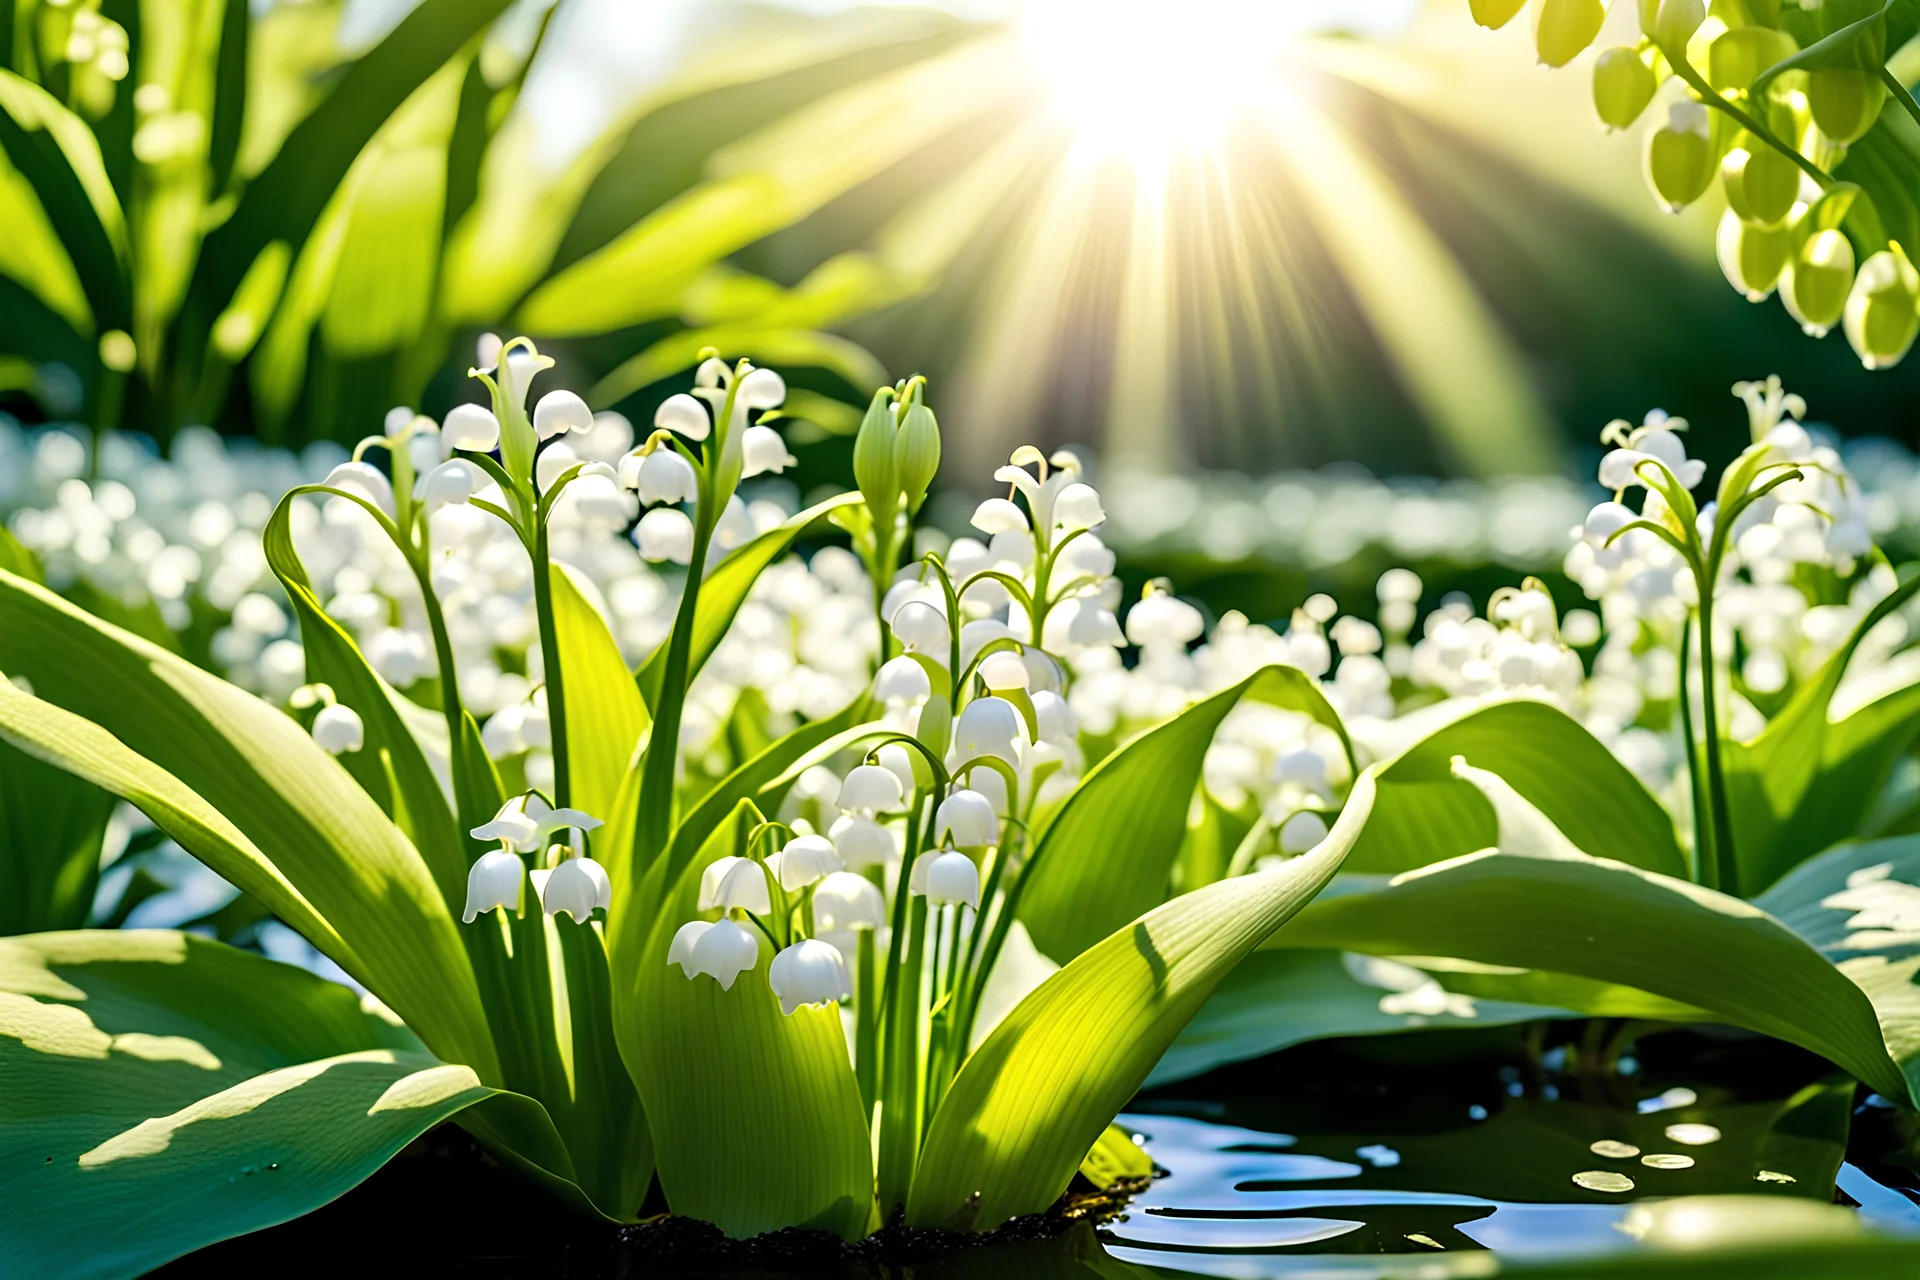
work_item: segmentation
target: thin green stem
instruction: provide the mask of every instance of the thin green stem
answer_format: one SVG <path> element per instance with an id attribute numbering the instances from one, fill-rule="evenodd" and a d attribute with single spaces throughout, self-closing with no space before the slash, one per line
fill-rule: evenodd
<path id="1" fill-rule="evenodd" d="M 549 718 L 551 750 L 554 762 L 554 798 L 556 807 L 570 806 L 570 756 L 562 665 L 552 598 L 551 563 L 547 522 L 541 519 L 536 530 L 533 554 L 534 595 Z"/>
<path id="2" fill-rule="evenodd" d="M 1717 887 L 1717 870 L 1707 798 L 1691 706 L 1690 682 L 1692 619 L 1682 623 L 1679 651 L 1678 700 L 1687 765 L 1694 837 L 1693 877 L 1695 882 L 1710 888 Z"/>
<path id="3" fill-rule="evenodd" d="M 1717 697 L 1717 672 L 1713 646 L 1712 585 L 1710 580 L 1702 585 L 1698 610 L 1702 680 L 1702 725 L 1717 874 L 1717 889 L 1738 896 L 1739 874 L 1735 851 L 1730 809 L 1721 757 L 1721 741 Z"/>
<path id="4" fill-rule="evenodd" d="M 1920 122 L 1920 106 L 1906 86 L 1883 64 L 1879 70 L 1879 76 L 1888 88 L 1890 94 L 1916 122 Z"/>
<path id="5" fill-rule="evenodd" d="M 1684 56 L 1684 50 L 1678 57 L 1663 47 L 1662 52 L 1674 72 L 1694 89 L 1704 103 L 1725 113 L 1753 135 L 1780 153 L 1813 178 L 1825 189 L 1834 185 L 1834 178 L 1780 139 L 1765 125 L 1714 90 Z"/>

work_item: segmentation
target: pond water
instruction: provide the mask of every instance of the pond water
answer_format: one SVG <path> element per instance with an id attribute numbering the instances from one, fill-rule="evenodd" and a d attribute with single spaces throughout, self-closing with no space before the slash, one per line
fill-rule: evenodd
<path id="1" fill-rule="evenodd" d="M 1442 1277 L 1515 1273 L 1639 1273 L 1648 1209 L 1671 1196 L 1770 1196 L 1733 1220 L 1733 1245 L 1841 1204 L 1911 1241 L 1899 1255 L 1831 1255 L 1831 1271 L 1786 1263 L 1781 1277 L 1920 1275 L 1920 1153 L 1914 1120 L 1878 1103 L 1818 1059 L 1758 1036 L 1594 1021 L 1310 1044 L 1141 1094 L 1122 1117 L 1163 1171 L 1114 1218 L 1050 1234 L 928 1256 L 844 1255 L 830 1247 L 730 1255 L 661 1251 L 660 1238 L 587 1228 L 537 1210 L 537 1198 L 458 1142 L 433 1134 L 343 1200 L 300 1222 L 200 1252 L 167 1270 L 182 1275 L 243 1266 L 279 1275 L 292 1255 L 308 1265 L 366 1259 L 367 1242 L 401 1229 L 421 1260 L 463 1275 L 910 1275 L 931 1280 L 1178 1273 L 1229 1278 Z M 1674 1274 L 1762 1275 L 1748 1267 Z"/>

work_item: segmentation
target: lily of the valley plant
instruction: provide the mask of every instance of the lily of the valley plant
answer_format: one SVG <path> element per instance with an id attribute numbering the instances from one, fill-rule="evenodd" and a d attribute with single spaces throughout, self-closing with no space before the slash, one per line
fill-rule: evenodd
<path id="1" fill-rule="evenodd" d="M 1324 885 L 1366 819 L 1365 779 L 1326 839 L 1274 870 L 1153 902 L 1036 986 L 1033 951 L 1015 922 L 1036 872 L 1123 866 L 1135 855 L 1110 827 L 1141 812 L 1184 814 L 1193 789 L 1101 786 L 1085 769 L 1063 691 L 1075 660 L 1122 643 L 1099 499 L 1070 458 L 1016 453 L 975 522 L 990 539 L 897 567 L 938 459 L 938 432 L 920 380 L 879 391 L 857 443 L 860 492 L 831 500 L 719 556 L 716 532 L 739 509 L 741 480 L 792 462 L 768 415 L 785 397 L 778 374 L 710 356 L 619 466 L 582 462 L 559 442 L 593 423 L 579 396 L 532 386 L 550 362 L 519 338 L 483 354 L 489 403 L 457 407 L 442 424 L 400 415 L 321 484 L 288 494 L 265 531 L 265 551 L 301 622 L 308 680 L 283 711 L 17 576 L 0 572 L 0 739 L 127 799 L 179 844 L 273 911 L 368 992 L 367 996 L 205 939 L 157 931 L 40 933 L 0 941 L 0 1144 L 9 1170 L 8 1255 L 34 1274 L 133 1274 L 209 1241 L 293 1217 L 341 1193 L 425 1129 L 449 1118 L 582 1212 L 630 1221 L 656 1179 L 668 1205 L 741 1235 L 798 1224 L 856 1237 L 890 1221 L 980 1230 L 1055 1202 L 1094 1142 L 1218 981 Z M 761 571 L 829 515 L 855 538 L 893 651 L 868 696 L 775 742 L 712 786 L 689 785 L 677 751 L 688 688 Z M 447 541 L 467 525 L 458 510 L 505 522 L 528 558 L 540 641 L 527 662 L 549 716 L 551 786 L 501 777 L 468 710 L 441 606 Z M 288 518 L 301 491 L 379 528 L 411 574 L 436 658 L 424 705 L 389 688 L 310 588 Z M 587 589 L 549 550 L 549 519 L 561 507 L 633 528 L 644 557 L 687 566 L 675 626 L 650 659 L 630 671 Z M 1310 680 L 1275 667 L 1243 687 L 1333 721 Z"/>

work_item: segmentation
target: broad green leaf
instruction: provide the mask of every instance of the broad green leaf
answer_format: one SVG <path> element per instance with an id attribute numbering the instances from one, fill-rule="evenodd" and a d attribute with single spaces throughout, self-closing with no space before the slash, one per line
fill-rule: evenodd
<path id="1" fill-rule="evenodd" d="M 1836 69 L 1878 71 L 1884 63 L 1886 52 L 1886 9 L 1893 7 L 1891 2 L 1812 43 L 1792 55 L 1773 64 L 1752 83 L 1752 92 L 1757 95 L 1780 76 L 1788 72 Z"/>
<path id="2" fill-rule="evenodd" d="M 1386 956 L 1452 956 L 1484 964 L 1552 971 L 1630 987 L 1710 1011 L 1720 1019 L 1800 1045 L 1827 1058 L 1892 1098 L 1908 1097 L 1866 995 L 1799 936 L 1755 905 L 1695 885 L 1619 863 L 1575 854 L 1546 858 L 1488 850 L 1406 872 L 1370 890 L 1333 897 L 1305 909 L 1270 945 L 1284 948 L 1331 947 Z"/>
<path id="3" fill-rule="evenodd" d="M 115 797 L 86 781 L 9 744 L 0 711 L 0 881 L 0 935 L 80 927 L 86 923 L 93 902 L 104 835 Z M 0 702 L 31 701 L 10 687 L 0 694 Z"/>
<path id="4" fill-rule="evenodd" d="M 1915 575 L 1882 600 L 1863 618 L 1845 644 L 1801 687 L 1758 737 L 1747 743 L 1728 742 L 1724 758 L 1743 893 L 1762 891 L 1801 861 L 1854 833 L 1900 754 L 1920 730 L 1920 685 L 1897 689 L 1834 723 L 1830 706 L 1865 635 L 1920 591 L 1920 575 Z"/>
<path id="5" fill-rule="evenodd" d="M 621 1049 L 645 1102 L 662 1188 L 673 1211 L 710 1221 L 736 1239 L 796 1224 L 855 1238 L 867 1233 L 873 1211 L 873 1165 L 868 1133 L 837 1007 L 801 1006 L 789 1018 L 767 983 L 772 950 L 762 939 L 759 961 L 725 990 L 705 974 L 690 980 L 666 959 L 673 935 L 696 915 L 700 876 L 709 862 L 738 850 L 754 811 L 744 801 L 687 866 L 667 897 L 645 952 L 628 1009 L 616 1008 L 625 1033 Z M 1072 1156 L 1076 1164 L 1094 1134 Z"/>
<path id="6" fill-rule="evenodd" d="M 1669 816 L 1642 784 L 1591 734 L 1556 708 L 1535 701 L 1508 701 L 1470 710 L 1411 746 L 1381 769 L 1374 815 L 1347 864 L 1347 871 L 1393 873 L 1493 846 L 1497 832 L 1493 808 L 1473 784 L 1453 775 L 1450 760 L 1460 755 L 1476 767 L 1497 774 L 1543 814 L 1580 850 L 1680 878 L 1688 873 Z"/>
<path id="7" fill-rule="evenodd" d="M 261 534 L 265 557 L 284 588 L 299 623 L 308 679 L 329 685 L 338 701 L 354 710 L 362 720 L 365 741 L 362 750 L 340 757 L 344 766 L 406 834 L 426 862 L 450 913 L 464 908 L 468 861 L 466 842 L 426 755 L 406 722 L 404 701 L 368 664 L 350 635 L 322 609 L 290 535 L 293 496 L 281 500 Z"/>
<path id="8" fill-rule="evenodd" d="M 45 763 L 95 785 L 136 806 L 173 840 L 237 887 L 256 898 L 360 981 L 369 976 L 364 963 L 304 896 L 256 846 L 219 811 L 166 770 L 134 752 L 95 723 L 6 685 L 0 688 L 0 738 Z"/>
<path id="9" fill-rule="evenodd" d="M 1016 1215 L 1044 1211 L 1063 1193 L 1084 1156 L 1184 1026 L 1234 966 L 1306 904 L 1331 879 L 1365 822 L 1375 795 L 1370 771 L 1357 779 L 1342 815 L 1320 846 L 1272 870 L 1207 886 L 1158 907 L 1085 951 L 1027 996 L 969 1057 L 935 1112 L 908 1195 L 907 1218 L 911 1225 L 988 1230 Z"/>
<path id="10" fill-rule="evenodd" d="M 297 1217 L 333 1199 L 368 1176 L 414 1137 L 491 1094 L 468 1067 L 439 1063 L 408 1032 L 346 989 L 299 970 L 217 943 L 170 931 L 81 931 L 0 939 L 0 1183 L 8 1209 L 0 1218 L 0 1255 L 19 1276 L 131 1277 L 200 1246 Z"/>
<path id="11" fill-rule="evenodd" d="M 760 574 L 788 551 L 806 530 L 835 510 L 861 501 L 858 492 L 844 493 L 802 511 L 781 524 L 736 549 L 709 572 L 701 584 L 692 632 L 692 646 L 687 678 L 690 683 L 722 639 Z M 657 705 L 665 673 L 668 645 L 663 642 L 641 667 L 636 677 L 649 708 Z"/>
<path id="12" fill-rule="evenodd" d="M 1120 1183 L 1151 1178 L 1154 1170 L 1153 1160 L 1127 1130 L 1117 1123 L 1108 1125 L 1081 1163 L 1078 1171 L 1099 1190 L 1107 1190 Z"/>
<path id="13" fill-rule="evenodd" d="M 1038 839 L 1031 882 L 1023 886 L 1019 912 L 1040 951 L 1063 962 L 1167 899 L 1173 867 L 1186 833 L 1187 816 L 1207 748 L 1222 721 L 1245 696 L 1305 713 L 1345 738 L 1345 730 L 1313 680 L 1294 667 L 1272 666 L 1194 705 L 1110 755 L 1089 773 Z"/>
<path id="14" fill-rule="evenodd" d="M 620 787 L 652 719 L 615 640 L 587 592 L 597 592 L 566 565 L 557 563 L 551 576 L 554 618 L 564 690 L 571 793 L 568 803 L 603 820 L 612 816 Z"/>
<path id="15" fill-rule="evenodd" d="M 11 278 L 74 329 L 89 338 L 95 331 L 94 318 L 83 283 L 56 230 L 55 225 L 29 178 L 0 151 L 0 224 L 8 233 L 0 239 L 0 274 Z"/>
<path id="16" fill-rule="evenodd" d="M 105 168 L 97 140 L 87 124 L 42 87 L 10 71 L 0 70 L 0 148 L 35 188 L 81 279 L 93 312 L 101 327 L 125 327 L 130 316 L 126 274 L 127 230 L 121 207 Z"/>
<path id="17" fill-rule="evenodd" d="M 471 965 L 446 903 L 421 857 L 350 775 L 291 719 L 264 702 L 156 647 L 106 625 L 25 580 L 0 572 L 0 670 L 27 675 L 40 697 L 97 723 L 139 755 L 167 760 L 173 775 L 201 796 L 258 847 L 273 849 L 272 862 L 352 948 L 365 981 L 445 1059 L 468 1063 L 491 1079 L 494 1061 Z"/>

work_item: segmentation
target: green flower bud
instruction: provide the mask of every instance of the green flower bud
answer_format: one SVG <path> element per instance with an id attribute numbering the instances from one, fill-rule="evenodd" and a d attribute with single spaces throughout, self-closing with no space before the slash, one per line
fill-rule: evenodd
<path id="1" fill-rule="evenodd" d="M 1809 72 L 1808 97 L 1813 121 L 1829 139 L 1840 145 L 1847 145 L 1865 135 L 1876 120 L 1886 95 L 1885 85 L 1871 72 L 1847 69 L 1823 69 Z"/>
<path id="2" fill-rule="evenodd" d="M 1706 19 L 1706 7 L 1702 0 L 1639 0 L 1639 14 L 1643 33 L 1662 49 L 1684 50 L 1689 40 Z"/>
<path id="3" fill-rule="evenodd" d="M 1671 103 L 1668 123 L 1648 135 L 1645 167 L 1648 184 L 1670 211 L 1676 212 L 1700 197 L 1710 185 L 1715 171 L 1714 150 L 1706 106 L 1690 98 Z"/>
<path id="4" fill-rule="evenodd" d="M 890 532 L 900 493 L 900 485 L 895 457 L 895 425 L 892 404 L 894 389 L 883 387 L 875 395 L 856 435 L 853 454 L 853 467 L 856 483 L 879 530 Z"/>
<path id="5" fill-rule="evenodd" d="M 1496 30 L 1502 27 L 1514 17 L 1524 5 L 1525 0 L 1468 0 L 1472 19 L 1479 25 L 1490 30 Z"/>
<path id="6" fill-rule="evenodd" d="M 1792 209 L 1799 192 L 1801 172 L 1791 160 L 1765 144 L 1742 133 L 1740 143 L 1728 153 L 1721 166 L 1721 177 L 1729 206 L 1743 221 L 1772 225 L 1781 222 Z"/>
<path id="7" fill-rule="evenodd" d="M 1597 36 L 1605 18 L 1605 7 L 1601 0 L 1537 0 L 1534 34 L 1537 53 L 1541 62 L 1551 67 L 1563 66 L 1588 47 Z"/>
<path id="8" fill-rule="evenodd" d="M 1809 336 L 1823 337 L 1842 315 L 1854 277 L 1855 257 L 1851 243 L 1838 230 L 1828 229 L 1812 234 L 1788 264 L 1779 283 L 1783 303 Z"/>
<path id="9" fill-rule="evenodd" d="M 1796 51 L 1795 42 L 1786 33 L 1761 26 L 1738 26 L 1715 37 L 1707 51 L 1706 72 L 1709 83 L 1718 91 L 1747 90 L 1762 72 Z"/>
<path id="10" fill-rule="evenodd" d="M 895 441 L 896 473 L 910 513 L 918 510 L 939 467 L 941 448 L 940 436 L 933 411 L 917 399 L 906 411 Z"/>
<path id="11" fill-rule="evenodd" d="M 1745 222 L 1729 209 L 1721 218 L 1716 237 L 1717 256 L 1723 272 L 1731 285 L 1753 302 L 1763 301 L 1773 290 L 1790 254 L 1792 235 L 1786 226 L 1766 226 Z"/>
<path id="12" fill-rule="evenodd" d="M 1604 124 L 1613 129 L 1625 129 L 1638 118 L 1651 100 L 1657 88 L 1657 80 L 1652 70 L 1632 48 L 1622 46 L 1605 50 L 1597 58 L 1594 71 L 1593 96 L 1596 113 Z"/>
<path id="13" fill-rule="evenodd" d="M 1844 308 L 1844 330 L 1852 346 L 1868 370 L 1887 369 L 1902 360 L 1920 328 L 1920 276 L 1896 241 L 1887 249 L 1874 254 L 1861 266 Z"/>

